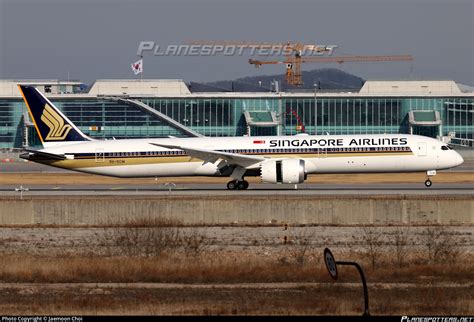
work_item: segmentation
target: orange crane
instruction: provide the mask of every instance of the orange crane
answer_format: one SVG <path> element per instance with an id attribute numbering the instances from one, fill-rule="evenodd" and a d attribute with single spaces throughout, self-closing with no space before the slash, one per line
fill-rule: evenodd
<path id="1" fill-rule="evenodd" d="M 281 48 L 281 52 L 283 52 L 285 56 L 284 60 L 263 61 L 261 60 L 249 59 L 249 64 L 255 65 L 256 68 L 269 64 L 285 64 L 286 68 L 285 80 L 287 84 L 291 85 L 302 86 L 301 64 L 313 62 L 326 63 L 363 62 L 398 61 L 410 61 L 414 58 L 410 55 L 360 56 L 303 56 L 302 53 L 307 50 L 320 53 L 330 52 L 332 50 L 324 46 L 305 44 L 298 42 L 294 43 L 290 42 L 282 43 L 256 42 L 234 41 L 219 41 L 191 40 L 186 43 L 192 45 L 221 46 L 234 46 L 242 48 L 265 49 L 270 50 L 273 48 Z"/>
<path id="2" fill-rule="evenodd" d="M 333 63 L 356 62 L 370 62 L 393 61 L 410 61 L 414 58 L 410 55 L 395 55 L 373 56 L 327 56 L 323 57 L 317 56 L 303 57 L 299 55 L 279 61 L 264 61 L 249 59 L 249 64 L 255 65 L 257 68 L 267 64 L 285 64 L 286 68 L 285 79 L 287 84 L 299 86 L 303 85 L 301 71 L 301 63 Z"/>

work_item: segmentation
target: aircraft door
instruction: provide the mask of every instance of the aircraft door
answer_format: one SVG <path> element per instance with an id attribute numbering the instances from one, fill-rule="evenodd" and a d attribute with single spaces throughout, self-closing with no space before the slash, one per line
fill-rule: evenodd
<path id="1" fill-rule="evenodd" d="M 105 154 L 103 149 L 96 149 L 95 152 L 95 159 L 96 163 L 103 163 L 104 161 Z"/>
<path id="2" fill-rule="evenodd" d="M 319 148 L 318 151 L 318 157 L 321 158 L 326 158 L 327 156 L 327 149 L 325 148 Z"/>
<path id="3" fill-rule="evenodd" d="M 426 156 L 427 154 L 427 143 L 425 142 L 418 142 L 417 151 L 418 156 Z"/>

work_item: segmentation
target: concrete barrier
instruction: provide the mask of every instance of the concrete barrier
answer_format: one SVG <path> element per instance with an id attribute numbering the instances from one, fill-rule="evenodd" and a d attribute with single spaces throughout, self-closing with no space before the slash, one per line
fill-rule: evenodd
<path id="1" fill-rule="evenodd" d="M 178 219 L 185 224 L 196 225 L 285 223 L 294 224 L 339 224 L 344 225 L 367 224 L 417 224 L 432 223 L 455 224 L 474 224 L 474 197 L 470 195 L 440 196 L 433 197 L 427 196 L 268 196 L 171 196 L 154 197 L 140 196 L 119 197 L 107 196 L 102 197 L 86 196 L 48 197 L 25 197 L 21 199 L 13 197 L 0 197 L 0 225 L 38 224 L 51 225 L 94 225 L 123 223 L 131 220 L 148 219 L 161 217 Z"/>

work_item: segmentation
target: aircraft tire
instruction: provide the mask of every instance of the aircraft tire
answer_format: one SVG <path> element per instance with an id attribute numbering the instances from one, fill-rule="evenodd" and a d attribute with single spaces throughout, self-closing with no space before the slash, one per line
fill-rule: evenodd
<path id="1" fill-rule="evenodd" d="M 428 188 L 432 186 L 432 181 L 429 179 L 427 179 L 424 183 L 427 188 L 428 186 Z"/>
<path id="2" fill-rule="evenodd" d="M 227 189 L 232 190 L 234 190 L 238 188 L 238 181 L 234 180 L 230 181 L 227 184 Z"/>
<path id="3" fill-rule="evenodd" d="M 239 190 L 245 190 L 247 189 L 249 185 L 247 181 L 243 180 L 244 181 L 239 181 L 237 184 L 238 191 Z"/>

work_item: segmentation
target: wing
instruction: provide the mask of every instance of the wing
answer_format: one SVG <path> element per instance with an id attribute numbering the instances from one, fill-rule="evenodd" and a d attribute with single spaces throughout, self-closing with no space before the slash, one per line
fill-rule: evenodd
<path id="1" fill-rule="evenodd" d="M 206 162 L 213 163 L 221 159 L 226 161 L 231 165 L 237 165 L 246 168 L 250 167 L 258 163 L 266 160 L 264 157 L 250 156 L 240 154 L 217 151 L 203 149 L 191 148 L 183 146 L 163 144 L 151 143 L 149 144 L 170 149 L 179 149 L 185 151 L 189 155 L 196 158 L 200 159 Z"/>

